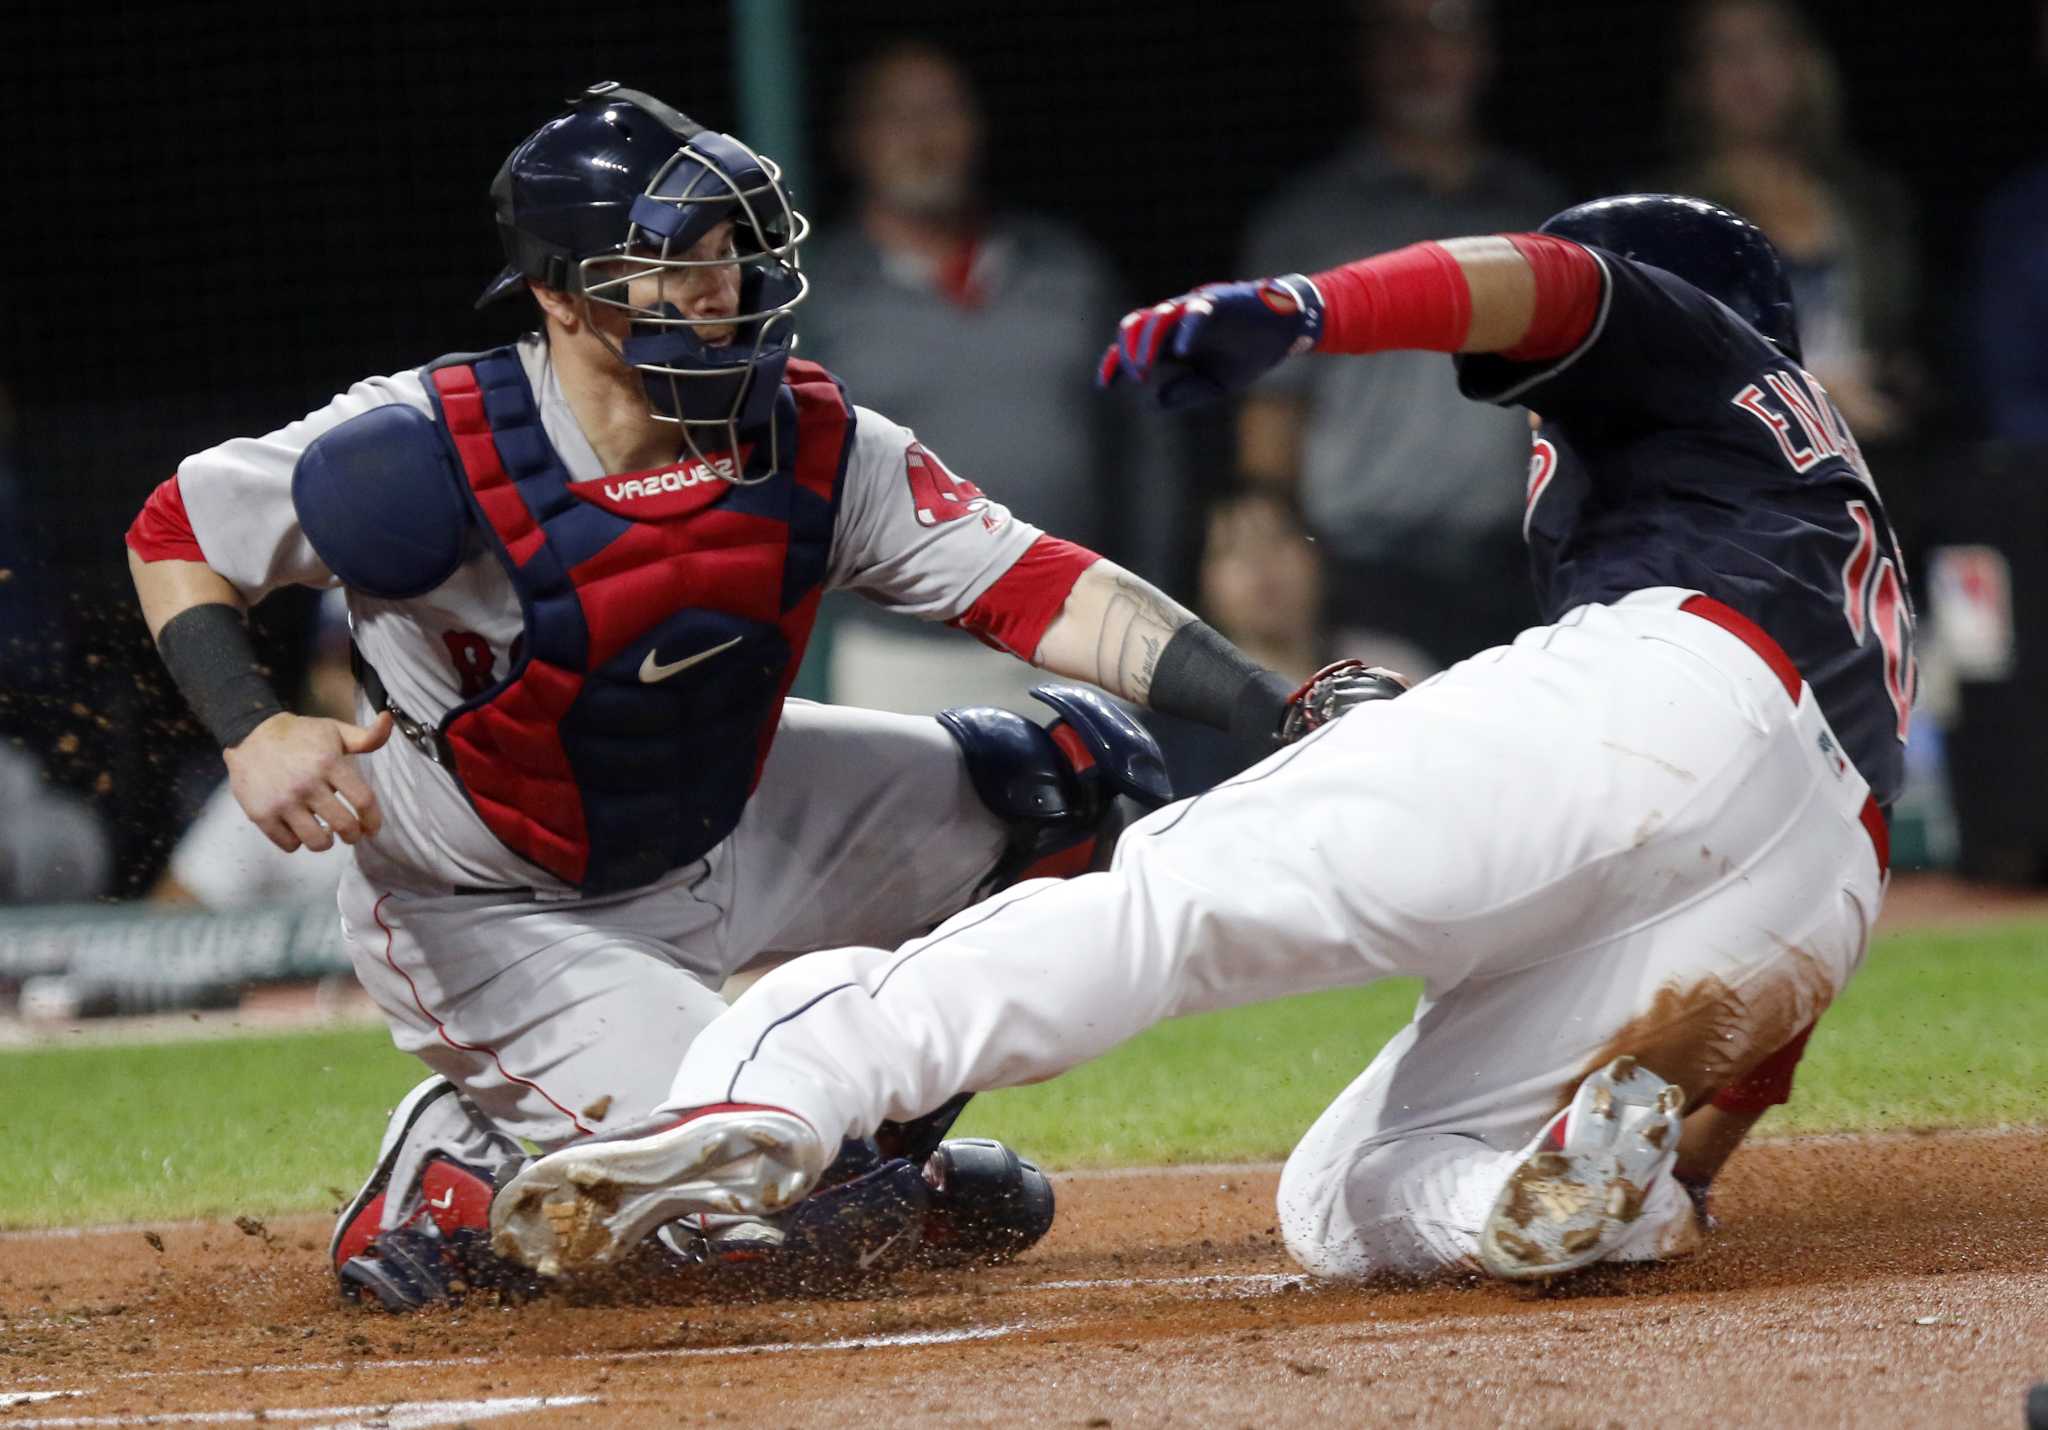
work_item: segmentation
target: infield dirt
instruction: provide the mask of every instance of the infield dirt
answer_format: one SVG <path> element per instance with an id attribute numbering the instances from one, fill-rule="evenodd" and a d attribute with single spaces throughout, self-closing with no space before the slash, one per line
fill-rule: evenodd
<path id="1" fill-rule="evenodd" d="M 2048 1139 L 2031 1132 L 1768 1141 L 1739 1154 L 1717 1196 L 1723 1226 L 1697 1260 L 1652 1269 L 1594 1271 L 1547 1292 L 1485 1284 L 1361 1288 L 1317 1286 L 1296 1275 L 1274 1232 L 1272 1168 L 1199 1168 L 1060 1178 L 1061 1222 L 1044 1244 L 1010 1267 L 972 1273 L 925 1273 L 823 1299 L 742 1297 L 697 1283 L 635 1301 L 599 1293 L 398 1318 L 339 1306 L 323 1261 L 326 1218 L 0 1236 L 0 1427 L 271 1421 L 371 1427 L 498 1422 L 510 1426 L 1066 1424 L 1075 1426 L 1328 1424 L 2017 1425 L 2025 1388 L 2048 1374 Z"/>

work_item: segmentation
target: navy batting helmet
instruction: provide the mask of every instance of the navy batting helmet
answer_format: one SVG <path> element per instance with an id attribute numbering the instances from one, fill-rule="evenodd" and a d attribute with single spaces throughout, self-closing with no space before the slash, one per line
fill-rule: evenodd
<path id="1" fill-rule="evenodd" d="M 1736 213 L 1701 199 L 1669 194 L 1633 194 L 1600 199 L 1570 208 L 1548 219 L 1539 231 L 1594 246 L 1666 270 L 1720 301 L 1796 362 L 1802 359 L 1792 294 L 1778 253 L 1761 229 Z"/>
<path id="2" fill-rule="evenodd" d="M 612 350 L 639 373 L 655 416 L 681 424 L 692 447 L 702 455 L 697 429 L 723 428 L 714 449 L 738 452 L 740 432 L 766 423 L 794 342 L 793 310 L 808 292 L 796 253 L 809 228 L 781 186 L 779 167 L 730 136 L 712 132 L 650 95 L 606 81 L 593 86 L 511 151 L 490 189 L 508 265 L 478 298 L 479 308 L 523 287 L 527 278 L 628 314 L 631 334 Z M 740 268 L 739 313 L 689 318 L 666 298 L 666 279 L 698 268 Z M 734 226 L 731 251 L 708 257 L 689 257 L 704 236 L 727 220 Z M 716 329 L 723 339 L 706 342 L 699 329 Z"/>

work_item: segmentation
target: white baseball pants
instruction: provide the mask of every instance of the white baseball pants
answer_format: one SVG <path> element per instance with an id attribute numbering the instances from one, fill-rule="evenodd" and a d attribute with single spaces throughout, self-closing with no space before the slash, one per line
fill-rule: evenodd
<path id="1" fill-rule="evenodd" d="M 964 905 L 1004 851 L 1007 829 L 973 792 L 957 745 L 937 721 L 791 701 L 757 789 L 734 833 L 705 859 L 632 893 L 591 900 L 423 893 L 378 880 L 372 859 L 360 853 L 343 882 L 339 902 L 357 976 L 388 1017 L 395 1043 L 453 1081 L 498 1131 L 552 1147 L 643 1116 L 664 1096 L 684 1048 L 726 1006 L 718 991 L 728 974 L 765 955 L 802 952 L 855 939 L 890 944 L 924 931 Z"/>
<path id="2" fill-rule="evenodd" d="M 1288 1161 L 1278 1197 L 1282 1229 L 1295 1258 L 1316 1274 L 1420 1273 L 1465 1264 L 1511 1161 L 1590 1069 L 1629 1052 L 1700 1101 L 1746 1072 L 1817 1016 L 1862 959 L 1884 878 L 1862 815 L 1869 791 L 1836 749 L 1809 689 L 1796 698 L 1744 639 L 1678 606 L 1692 593 L 1659 589 L 1584 608 L 1452 668 L 1395 702 L 1366 705 L 1208 794 L 1161 809 L 1125 834 L 1110 872 L 1017 886 L 894 951 L 868 946 L 815 955 L 766 977 L 691 1044 L 665 1107 L 679 1109 L 727 1100 L 780 1105 L 803 1115 L 829 1142 L 929 1110 L 955 1093 L 1045 1080 L 1168 1017 L 1408 973 L 1427 980 L 1417 1015 L 1310 1129 Z M 1637 1244 L 1649 1250 L 1690 1211 L 1668 1177 L 1649 1199 Z"/>

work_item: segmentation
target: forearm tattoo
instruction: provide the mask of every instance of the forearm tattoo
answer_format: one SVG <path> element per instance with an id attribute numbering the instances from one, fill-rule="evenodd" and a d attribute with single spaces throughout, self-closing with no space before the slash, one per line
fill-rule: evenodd
<path id="1" fill-rule="evenodd" d="M 1097 646 L 1095 683 L 1132 701 L 1148 704 L 1161 653 L 1175 631 L 1193 619 L 1191 614 L 1142 581 L 1121 573 L 1114 578 L 1114 590 L 1107 604 Z"/>

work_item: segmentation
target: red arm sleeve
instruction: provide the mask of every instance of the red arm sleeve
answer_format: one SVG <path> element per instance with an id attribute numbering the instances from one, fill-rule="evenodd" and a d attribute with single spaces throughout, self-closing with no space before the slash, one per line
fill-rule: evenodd
<path id="1" fill-rule="evenodd" d="M 145 561 L 177 560 L 204 562 L 206 558 L 197 541 L 184 505 L 177 478 L 174 474 L 155 489 L 126 533 L 126 545 Z"/>
<path id="2" fill-rule="evenodd" d="M 1029 662 L 1082 573 L 1101 558 L 1097 553 L 1058 538 L 1041 535 L 965 612 L 947 623 L 965 630 L 991 646 Z"/>
<path id="3" fill-rule="evenodd" d="M 1319 352 L 1357 354 L 1394 350 L 1460 351 L 1469 335 L 1472 319 L 1470 286 L 1458 261 L 1437 242 L 1425 242 L 1312 275 L 1326 308 Z M 1581 245 L 1540 233 L 1504 235 L 1530 265 L 1535 277 L 1535 309 L 1525 339 L 1502 355 L 1517 362 L 1562 357 L 1586 338 L 1597 316 L 1604 286 L 1599 262 Z"/>
<path id="4" fill-rule="evenodd" d="M 1317 349 L 1325 353 L 1358 354 L 1404 349 L 1456 352 L 1463 344 L 1470 327 L 1471 303 L 1469 286 L 1459 263 L 1437 242 L 1424 242 L 1312 275 L 1312 280 L 1325 305 L 1324 325 Z"/>

